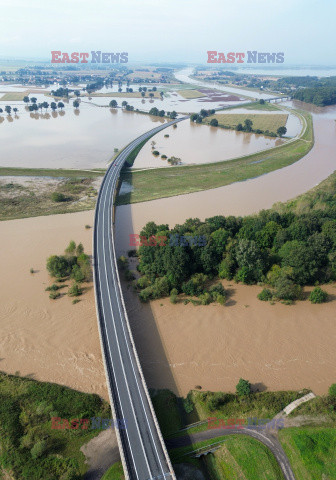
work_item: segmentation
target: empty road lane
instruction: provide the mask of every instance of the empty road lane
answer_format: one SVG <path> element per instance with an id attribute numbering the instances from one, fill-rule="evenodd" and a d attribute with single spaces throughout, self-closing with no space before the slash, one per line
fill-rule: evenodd
<path id="1" fill-rule="evenodd" d="M 117 436 L 126 478 L 134 480 L 174 480 L 175 477 L 157 421 L 144 379 L 129 324 L 119 279 L 115 252 L 112 216 L 117 183 L 121 168 L 130 152 L 144 140 L 168 126 L 187 118 L 187 116 L 159 126 L 135 139 L 117 156 L 104 177 L 97 200 L 93 237 L 94 267 L 94 277 L 97 313 L 101 344 L 111 404 L 114 417 L 125 421 L 126 428 L 117 429 Z"/>

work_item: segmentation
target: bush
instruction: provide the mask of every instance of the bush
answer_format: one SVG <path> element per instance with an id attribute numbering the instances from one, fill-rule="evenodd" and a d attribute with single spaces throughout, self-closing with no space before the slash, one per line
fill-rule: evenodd
<path id="1" fill-rule="evenodd" d="M 206 305 L 210 304 L 212 300 L 212 296 L 207 292 L 204 293 L 199 296 L 199 297 L 201 304 L 202 305 Z"/>
<path id="2" fill-rule="evenodd" d="M 160 154 L 160 152 L 156 150 L 155 150 L 151 153 L 155 156 L 159 156 Z"/>
<path id="3" fill-rule="evenodd" d="M 208 277 L 204 274 L 200 273 L 196 273 L 198 274 L 193 275 L 189 281 L 182 284 L 182 290 L 185 294 L 193 296 L 199 296 L 204 290 Z"/>
<path id="4" fill-rule="evenodd" d="M 68 295 L 71 297 L 75 297 L 79 296 L 83 293 L 82 288 L 77 284 L 79 283 L 75 283 L 69 288 Z"/>
<path id="5" fill-rule="evenodd" d="M 77 264 L 76 264 L 74 265 L 73 265 L 71 273 L 71 279 L 72 277 L 75 281 L 79 283 L 84 281 L 85 279 L 85 274 Z"/>
<path id="6" fill-rule="evenodd" d="M 221 392 L 216 392 L 212 394 L 210 398 L 208 396 L 207 399 L 207 406 L 208 410 L 213 412 L 213 411 L 217 410 L 227 402 L 228 396 L 225 394 Z"/>
<path id="7" fill-rule="evenodd" d="M 236 386 L 236 392 L 238 396 L 242 396 L 241 397 L 250 395 L 251 391 L 251 385 L 248 380 L 245 380 L 241 378 L 240 379 L 237 385 Z"/>
<path id="8" fill-rule="evenodd" d="M 49 298 L 52 299 L 56 299 L 60 297 L 60 293 L 58 292 L 52 292 L 49 294 Z"/>
<path id="9" fill-rule="evenodd" d="M 30 268 L 30 273 L 33 274 L 34 273 L 34 269 L 32 268 Z"/>
<path id="10" fill-rule="evenodd" d="M 118 267 L 122 270 L 124 270 L 128 265 L 128 261 L 126 257 L 124 256 L 120 256 L 118 260 Z"/>
<path id="11" fill-rule="evenodd" d="M 135 276 L 133 272 L 127 269 L 124 272 L 124 274 L 126 281 L 131 281 L 135 279 Z"/>
<path id="12" fill-rule="evenodd" d="M 140 289 L 144 289 L 150 286 L 151 284 L 150 279 L 145 275 L 138 279 L 136 283 L 136 287 Z"/>
<path id="13" fill-rule="evenodd" d="M 218 120 L 214 118 L 210 121 L 210 126 L 212 126 L 217 127 L 218 125 Z"/>
<path id="14" fill-rule="evenodd" d="M 177 295 L 171 295 L 170 297 L 170 301 L 172 304 L 176 304 L 177 302 Z"/>
<path id="15" fill-rule="evenodd" d="M 30 452 L 33 459 L 36 459 L 40 457 L 46 452 L 47 448 L 47 444 L 45 440 L 43 440 L 38 442 L 32 447 L 32 448 Z"/>
<path id="16" fill-rule="evenodd" d="M 143 303 L 148 302 L 148 300 L 152 297 L 153 293 L 153 287 L 151 286 L 148 287 L 144 288 L 139 294 L 140 301 L 145 302 Z"/>
<path id="17" fill-rule="evenodd" d="M 52 284 L 52 285 L 46 288 L 45 291 L 56 291 L 60 289 L 58 288 L 62 288 L 56 284 Z"/>
<path id="18" fill-rule="evenodd" d="M 314 304 L 318 304 L 322 303 L 327 302 L 328 298 L 328 293 L 320 288 L 321 287 L 315 287 L 311 293 L 310 292 L 309 300 Z"/>
<path id="19" fill-rule="evenodd" d="M 68 199 L 64 194 L 57 192 L 53 192 L 51 195 L 51 200 L 55 202 L 64 202 L 68 201 Z"/>
<path id="20" fill-rule="evenodd" d="M 215 285 L 210 288 L 209 292 L 211 296 L 212 300 L 222 305 L 225 303 L 226 299 L 226 293 L 224 288 L 222 284 L 220 283 L 216 285 Z"/>
<path id="21" fill-rule="evenodd" d="M 257 298 L 262 301 L 268 301 L 272 299 L 272 293 L 269 289 L 265 288 L 257 295 Z"/>
<path id="22" fill-rule="evenodd" d="M 193 401 L 192 401 L 190 393 L 189 393 L 186 398 L 186 399 L 183 400 L 183 406 L 186 413 L 189 414 L 193 411 L 194 407 Z"/>
<path id="23" fill-rule="evenodd" d="M 336 398 L 336 383 L 332 384 L 329 388 L 329 396 L 332 397 Z"/>

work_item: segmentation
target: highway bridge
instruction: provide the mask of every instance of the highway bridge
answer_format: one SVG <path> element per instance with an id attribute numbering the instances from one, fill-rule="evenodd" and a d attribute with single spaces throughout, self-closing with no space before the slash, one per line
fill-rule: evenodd
<path id="1" fill-rule="evenodd" d="M 126 479 L 135 480 L 176 480 L 175 475 L 161 433 L 147 388 L 131 332 L 119 278 L 115 249 L 112 215 L 118 180 L 121 169 L 130 152 L 142 142 L 163 129 L 189 117 L 185 117 L 163 124 L 142 135 L 130 143 L 114 160 L 104 177 L 99 193 L 96 206 L 93 237 L 94 271 L 94 279 L 97 314 L 101 345 L 112 411 L 114 418 L 125 422 L 126 428 L 116 430 L 119 447 Z"/>

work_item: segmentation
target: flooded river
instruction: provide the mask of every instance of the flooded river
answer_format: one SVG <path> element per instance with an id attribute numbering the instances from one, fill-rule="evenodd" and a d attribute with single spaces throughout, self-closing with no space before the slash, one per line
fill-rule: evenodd
<path id="1" fill-rule="evenodd" d="M 313 149 L 301 160 L 287 167 L 253 179 L 210 190 L 136 204 L 117 207 L 116 217 L 117 231 L 117 247 L 120 252 L 128 250 L 129 234 L 133 232 L 139 233 L 145 223 L 152 220 L 161 223 L 167 223 L 172 226 L 191 217 L 198 217 L 202 219 L 215 215 L 248 215 L 270 207 L 276 202 L 288 200 L 307 191 L 329 176 L 336 168 L 336 106 L 323 110 L 308 107 L 295 101 L 295 105 L 290 103 L 286 105 L 313 110 L 315 141 Z"/>

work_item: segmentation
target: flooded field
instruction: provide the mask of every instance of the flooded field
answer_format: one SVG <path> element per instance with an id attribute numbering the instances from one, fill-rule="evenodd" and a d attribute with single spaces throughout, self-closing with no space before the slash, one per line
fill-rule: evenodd
<path id="1" fill-rule="evenodd" d="M 19 107 L 18 115 L 9 116 L 5 115 L 0 116 L 0 139 L 1 149 L 0 166 L 47 168 L 75 168 L 82 169 L 99 167 L 103 169 L 114 154 L 114 148 L 122 148 L 137 136 L 166 121 L 160 118 L 124 111 L 117 109 L 101 108 L 82 103 L 80 109 L 76 111 L 72 106 L 67 106 L 63 111 L 55 112 L 32 113 L 26 111 L 24 106 Z"/>
<path id="2" fill-rule="evenodd" d="M 270 207 L 276 202 L 288 200 L 312 188 L 330 175 L 336 168 L 336 106 L 322 113 L 313 113 L 315 144 L 312 150 L 301 160 L 289 166 L 256 178 L 214 189 L 141 203 L 117 207 L 116 217 L 118 221 L 118 250 L 123 251 L 128 251 L 129 233 L 139 233 L 144 224 L 151 220 L 160 223 L 167 223 L 171 226 L 183 222 L 188 218 L 198 217 L 202 219 L 216 215 L 248 215 Z M 305 109 L 305 105 L 296 103 L 292 106 Z"/>
<path id="3" fill-rule="evenodd" d="M 197 124 L 186 120 L 179 123 L 177 128 L 169 127 L 163 131 L 157 134 L 148 142 L 144 145 L 136 159 L 133 168 L 164 167 L 170 166 L 167 160 L 162 160 L 160 156 L 165 154 L 168 158 L 174 156 L 181 159 L 182 164 L 197 164 L 208 163 L 225 160 L 250 154 L 280 145 L 285 141 L 278 138 L 271 138 L 260 135 L 213 127 Z M 151 142 L 155 141 L 155 150 L 159 151 L 160 155 L 156 157 L 152 154 Z M 169 135 L 168 139 L 165 135 Z"/>

